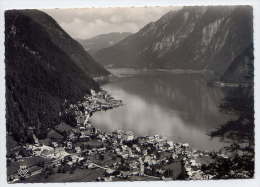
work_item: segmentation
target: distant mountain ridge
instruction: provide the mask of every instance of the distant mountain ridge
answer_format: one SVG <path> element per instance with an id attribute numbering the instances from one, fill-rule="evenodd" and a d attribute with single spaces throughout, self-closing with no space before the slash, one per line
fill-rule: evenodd
<path id="1" fill-rule="evenodd" d="M 229 67 L 238 55 L 251 46 L 253 42 L 253 8 L 249 6 L 198 6 L 196 7 L 185 7 L 181 10 L 168 12 L 157 21 L 148 24 L 135 34 L 131 35 L 113 46 L 98 51 L 94 56 L 97 61 L 104 65 L 112 65 L 116 67 L 154 68 L 181 69 L 206 70 L 213 72 L 214 76 L 220 77 Z"/>
<path id="2" fill-rule="evenodd" d="M 90 89 L 99 90 L 99 86 L 91 77 L 110 74 L 88 54 L 79 43 L 74 40 L 48 15 L 38 10 L 9 10 L 5 12 L 5 51 L 6 83 L 6 120 L 7 132 L 13 135 L 18 142 L 26 142 L 28 138 L 28 128 L 33 127 L 37 136 L 44 138 L 47 129 L 59 123 L 59 114 L 62 110 L 62 106 L 65 100 L 72 103 L 78 101 L 85 95 L 90 93 Z"/>
<path id="3" fill-rule="evenodd" d="M 111 32 L 113 33 L 103 34 L 99 35 L 89 39 L 77 39 L 81 44 L 84 48 L 86 50 L 91 54 L 95 54 L 98 50 L 109 47 L 117 43 L 123 39 L 127 37 L 133 33 L 127 32 Z"/>

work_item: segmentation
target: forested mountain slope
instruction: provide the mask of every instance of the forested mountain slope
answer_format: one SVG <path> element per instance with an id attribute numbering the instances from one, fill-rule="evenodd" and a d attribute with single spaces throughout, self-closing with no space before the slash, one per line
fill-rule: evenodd
<path id="1" fill-rule="evenodd" d="M 99 90 L 99 86 L 91 77 L 108 74 L 108 72 L 93 60 L 81 46 L 62 30 L 60 26 L 48 15 L 38 10 L 9 10 L 5 12 L 5 51 L 6 83 L 6 123 L 8 133 L 13 134 L 15 139 L 22 142 L 26 140 L 29 127 L 35 127 L 35 132 L 39 137 L 43 136 L 48 127 L 52 126 L 58 123 L 59 119 L 59 113 L 62 109 L 62 105 L 65 99 L 71 102 L 79 101 L 85 94 L 90 93 L 90 89 Z"/>

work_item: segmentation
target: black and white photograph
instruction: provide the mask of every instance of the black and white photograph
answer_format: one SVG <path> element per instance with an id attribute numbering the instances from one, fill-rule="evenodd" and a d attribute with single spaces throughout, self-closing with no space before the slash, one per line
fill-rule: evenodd
<path id="1" fill-rule="evenodd" d="M 181 6 L 104 7 L 13 9 L 4 10 L 4 16 L 5 114 L 5 133 L 6 145 L 6 182 L 10 184 L 19 183 L 61 183 L 84 182 L 172 181 L 250 179 L 255 178 L 255 139 L 254 58 L 254 7 L 250 5 L 189 5 Z"/>

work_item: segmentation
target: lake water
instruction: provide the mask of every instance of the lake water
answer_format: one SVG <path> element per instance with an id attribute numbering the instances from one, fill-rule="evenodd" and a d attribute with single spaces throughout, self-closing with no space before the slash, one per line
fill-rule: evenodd
<path id="1" fill-rule="evenodd" d="M 188 143 L 196 149 L 207 150 L 217 150 L 225 145 L 218 139 L 212 139 L 206 134 L 217 128 L 222 124 L 228 121 L 232 117 L 220 112 L 218 107 L 224 96 L 223 91 L 217 87 L 209 87 L 205 79 L 201 74 L 191 73 L 157 72 L 151 72 L 133 73 L 127 74 L 126 71 L 123 77 L 122 74 L 118 80 L 103 85 L 103 88 L 109 92 L 114 98 L 123 100 L 124 106 L 110 110 L 95 113 L 91 120 L 97 127 L 107 131 L 111 131 L 119 129 L 132 131 L 137 135 L 145 136 L 158 134 L 176 142 Z"/>

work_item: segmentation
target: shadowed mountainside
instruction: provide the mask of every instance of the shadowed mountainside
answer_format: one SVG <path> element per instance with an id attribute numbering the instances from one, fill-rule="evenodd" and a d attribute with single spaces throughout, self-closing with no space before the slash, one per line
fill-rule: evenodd
<path id="1" fill-rule="evenodd" d="M 59 113 L 62 109 L 65 98 L 71 102 L 79 101 L 84 95 L 90 93 L 90 89 L 99 90 L 99 86 L 91 77 L 108 74 L 108 72 L 93 60 L 91 56 L 87 54 L 83 47 L 62 30 L 60 26 L 48 15 L 38 10 L 9 10 L 5 12 L 5 54 L 6 76 L 6 123 L 8 133 L 13 134 L 16 140 L 22 142 L 27 141 L 28 135 L 28 127 L 34 127 L 36 135 L 43 138 L 48 127 L 55 125 L 59 122 Z"/>

